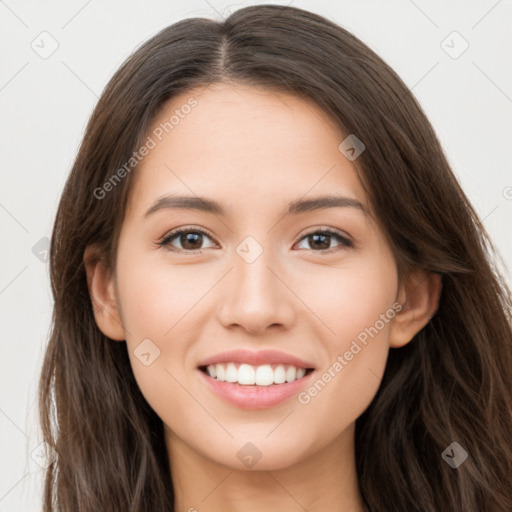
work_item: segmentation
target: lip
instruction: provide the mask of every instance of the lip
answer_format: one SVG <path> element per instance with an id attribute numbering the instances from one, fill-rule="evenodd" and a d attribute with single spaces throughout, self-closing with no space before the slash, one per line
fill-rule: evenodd
<path id="1" fill-rule="evenodd" d="M 216 380 L 198 368 L 197 371 L 201 379 L 215 394 L 229 403 L 243 409 L 267 409 L 284 402 L 297 394 L 307 385 L 311 382 L 312 376 L 317 373 L 313 370 L 302 378 L 289 383 L 273 384 L 268 386 L 246 385 L 241 385 L 237 383 L 231 383 Z"/>
<path id="2" fill-rule="evenodd" d="M 314 369 L 314 364 L 287 353 L 275 350 L 270 350 L 251 351 L 243 349 L 238 349 L 219 353 L 201 361 L 197 368 L 219 363 L 227 363 L 232 362 L 241 364 L 245 363 L 255 366 L 269 364 L 280 364 L 293 366 L 306 369 Z"/>

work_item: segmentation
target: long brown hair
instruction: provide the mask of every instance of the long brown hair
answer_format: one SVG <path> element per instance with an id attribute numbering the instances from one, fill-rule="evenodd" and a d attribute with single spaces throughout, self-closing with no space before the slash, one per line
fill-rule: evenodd
<path id="1" fill-rule="evenodd" d="M 51 283 L 54 301 L 52 328 L 40 379 L 40 416 L 44 438 L 59 456 L 47 470 L 44 489 L 44 511 L 87 512 L 102 510 L 168 512 L 173 510 L 174 494 L 161 421 L 142 396 L 131 369 L 125 343 L 109 340 L 96 326 L 86 278 L 83 250 L 90 244 L 98 244 L 109 267 L 114 268 L 118 236 L 136 167 L 113 185 L 102 199 L 96 193 L 130 158 L 144 140 L 152 120 L 164 103 L 178 93 L 221 81 L 259 86 L 312 99 L 331 116 L 344 134 L 354 133 L 367 147 L 357 161 L 368 197 L 395 255 L 402 276 L 415 267 L 442 275 L 443 289 L 437 313 L 407 346 L 391 350 L 382 383 L 370 406 L 356 422 L 356 456 L 360 490 L 369 511 L 479 512 L 512 510 L 512 359 L 511 294 L 494 265 L 495 252 L 489 237 L 454 176 L 426 115 L 398 75 L 376 54 L 347 30 L 320 16 L 297 8 L 265 4 L 240 9 L 221 22 L 201 18 L 186 19 L 164 29 L 131 55 L 107 85 L 93 113 L 60 201 L 50 248 Z M 455 470 L 440 455 L 453 442 L 458 442 L 470 456 Z"/>

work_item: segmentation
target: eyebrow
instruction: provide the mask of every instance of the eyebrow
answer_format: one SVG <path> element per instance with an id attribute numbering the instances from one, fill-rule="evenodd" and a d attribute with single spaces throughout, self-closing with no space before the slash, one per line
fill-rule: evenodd
<path id="1" fill-rule="evenodd" d="M 225 216 L 226 212 L 220 204 L 212 199 L 196 196 L 177 196 L 167 195 L 158 199 L 146 212 L 142 217 L 144 219 L 158 211 L 166 209 L 177 209 L 196 210 L 221 216 Z M 282 216 L 297 215 L 302 213 L 337 207 L 352 208 L 359 210 L 367 216 L 370 215 L 368 209 L 359 201 L 353 198 L 340 196 L 328 195 L 305 199 L 299 199 L 289 203 L 282 214 Z"/>

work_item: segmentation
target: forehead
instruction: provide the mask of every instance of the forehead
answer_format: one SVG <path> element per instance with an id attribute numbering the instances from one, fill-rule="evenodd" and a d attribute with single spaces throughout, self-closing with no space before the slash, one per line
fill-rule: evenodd
<path id="1" fill-rule="evenodd" d="M 137 166 L 132 186 L 137 190 L 131 194 L 130 209 L 139 215 L 157 198 L 167 193 L 215 198 L 233 212 L 242 208 L 275 207 L 281 210 L 284 202 L 288 203 L 301 197 L 335 194 L 355 198 L 368 207 L 364 192 L 357 178 L 354 162 L 349 161 L 338 148 L 344 136 L 331 118 L 313 102 L 294 95 L 243 85 L 213 84 L 206 87 L 193 89 L 175 96 L 163 106 L 155 117 L 146 135 L 153 140 L 152 148 Z"/>

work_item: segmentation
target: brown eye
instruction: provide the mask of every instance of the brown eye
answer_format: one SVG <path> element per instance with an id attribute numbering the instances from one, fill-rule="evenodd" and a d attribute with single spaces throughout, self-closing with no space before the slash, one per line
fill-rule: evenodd
<path id="1" fill-rule="evenodd" d="M 333 252 L 340 246 L 346 247 L 350 248 L 354 246 L 353 242 L 339 233 L 331 230 L 319 230 L 307 234 L 300 240 L 307 240 L 311 250 L 315 252 Z M 338 245 L 334 247 L 331 247 L 331 243 L 333 239 L 338 240 Z"/>
<path id="2" fill-rule="evenodd" d="M 194 254 L 201 253 L 205 239 L 213 240 L 209 234 L 198 228 L 181 228 L 170 233 L 157 245 L 164 246 L 172 251 L 182 252 Z M 319 253 L 328 253 L 336 251 L 343 247 L 348 248 L 354 247 L 354 243 L 342 234 L 332 230 L 327 229 L 312 232 L 302 237 L 301 241 L 306 240 L 309 246 L 304 248 Z M 333 240 L 337 241 L 337 245 L 331 246 Z"/>
<path id="3" fill-rule="evenodd" d="M 194 229 L 188 228 L 177 230 L 168 234 L 158 245 L 167 247 L 171 250 L 190 252 L 200 252 L 205 238 L 211 239 L 209 235 L 205 231 L 195 228 Z M 180 246 L 176 247 L 173 242 L 177 242 Z"/>

